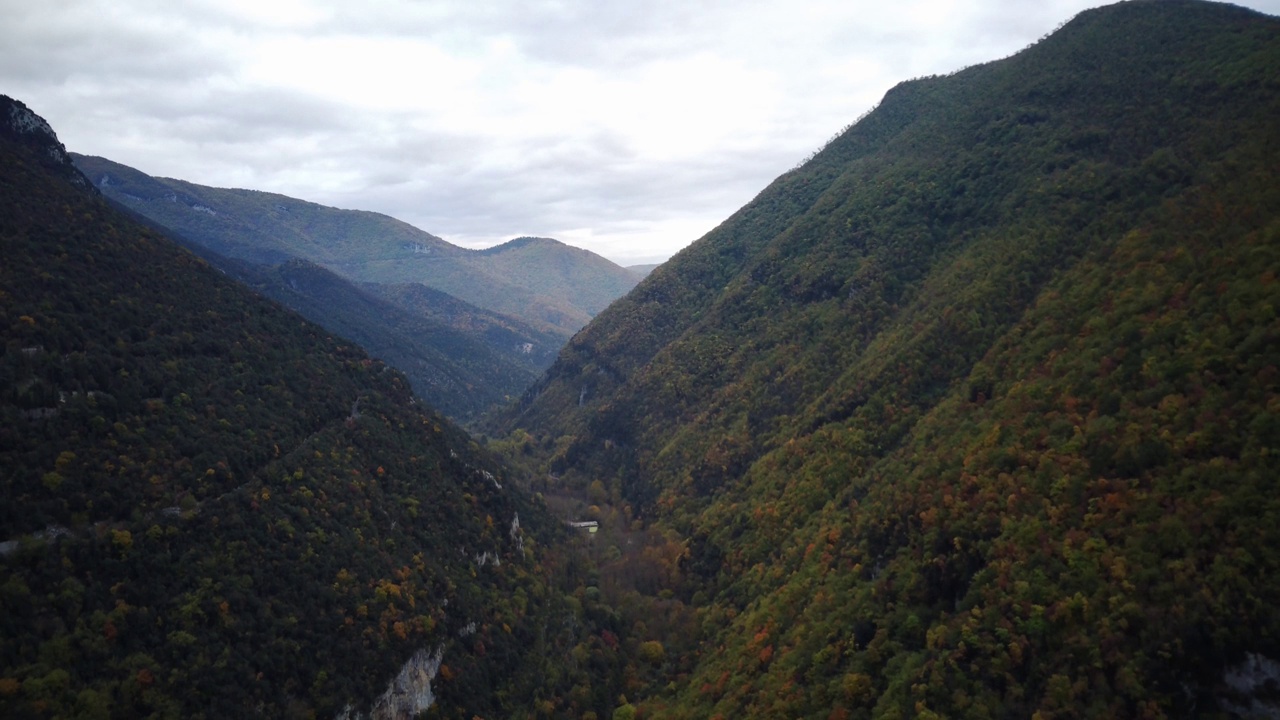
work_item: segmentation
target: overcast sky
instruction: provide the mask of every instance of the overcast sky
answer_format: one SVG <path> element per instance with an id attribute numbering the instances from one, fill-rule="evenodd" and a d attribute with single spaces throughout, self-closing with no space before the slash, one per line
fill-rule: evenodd
<path id="1" fill-rule="evenodd" d="M 213 186 L 263 189 L 329 205 L 387 213 L 461 246 L 484 247 L 522 235 L 553 237 L 625 264 L 661 260 L 704 234 L 873 105 L 898 81 L 1008 56 L 1039 38 L 1097 0 L 760 0 L 561 0 L 0 0 L 0 92 L 21 100 L 51 123 L 69 150 L 106 157 L 149 173 Z M 1280 14 L 1280 0 L 1250 0 L 1243 5 Z"/>

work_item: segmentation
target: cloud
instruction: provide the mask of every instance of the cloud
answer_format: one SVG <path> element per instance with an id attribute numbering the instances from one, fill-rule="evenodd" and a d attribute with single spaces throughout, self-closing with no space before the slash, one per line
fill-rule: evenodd
<path id="1" fill-rule="evenodd" d="M 458 244 L 482 246 L 525 234 L 555 237 L 622 260 L 669 255 L 709 230 L 870 107 L 901 80 L 1004 57 L 1033 42 L 1096 1 L 1050 0 L 1046 2 L 911 0 L 883 3 L 812 0 L 618 0 L 493 0 L 488 2 L 379 0 L 356 4 L 337 0 L 196 0 L 180 3 L 145 0 L 61 0 L 56 3 L 0 0 L 0 91 L 20 98 L 51 122 L 69 148 L 193 182 L 280 192 L 313 201 L 387 213 Z M 1252 6 L 1275 14 L 1280 0 L 1254 0 Z"/>

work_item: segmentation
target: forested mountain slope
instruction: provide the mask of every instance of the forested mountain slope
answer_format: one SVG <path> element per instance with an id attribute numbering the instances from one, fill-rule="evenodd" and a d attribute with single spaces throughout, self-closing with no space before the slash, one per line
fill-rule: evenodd
<path id="1" fill-rule="evenodd" d="M 352 340 L 371 354 L 405 374 L 419 398 L 457 422 L 473 422 L 486 411 L 506 403 L 524 391 L 550 363 L 563 339 L 555 334 L 538 331 L 516 319 L 487 311 L 417 283 L 389 286 L 370 283 L 357 285 L 314 263 L 295 259 L 272 267 L 224 258 L 215 258 L 210 262 L 264 295 L 296 311 L 339 336 Z"/>
<path id="2" fill-rule="evenodd" d="M 487 249 L 476 251 L 469 257 L 472 265 L 529 289 L 539 296 L 556 299 L 563 306 L 583 310 L 587 315 L 582 325 L 635 285 L 638 280 L 632 272 L 588 250 L 572 247 L 550 238 L 520 237 Z"/>
<path id="3" fill-rule="evenodd" d="M 1221 716 L 1273 698 L 1250 684 L 1280 679 L 1280 459 L 1280 319 L 1280 21 L 1238 7 L 1200 2 L 1141 0 L 1084 12 L 1052 35 L 1008 59 L 895 86 L 880 106 L 603 312 L 567 346 L 543 380 L 502 420 L 504 429 L 528 431 L 562 484 L 583 488 L 597 480 L 688 542 L 679 592 L 697 608 L 703 632 L 696 643 L 669 637 L 671 689 L 656 693 L 640 708 L 660 717 L 1100 717 Z"/>
<path id="4" fill-rule="evenodd" d="M 353 716 L 408 717 L 434 700 L 431 712 L 440 717 L 518 717 L 579 680 L 573 672 L 544 667 L 593 630 L 582 609 L 549 587 L 548 552 L 538 543 L 562 533 L 540 507 L 509 486 L 503 470 L 454 425 L 413 400 L 404 377 L 312 324 L 251 292 L 149 228 L 134 223 L 106 203 L 75 169 L 47 125 L 19 102 L 0 96 L 0 489 L 0 714 L 4 718 L 336 717 L 347 708 Z M 398 671 L 405 682 L 386 690 Z"/>
<path id="5" fill-rule="evenodd" d="M 74 154 L 76 164 L 103 193 L 139 213 L 222 255 L 259 264 L 275 265 L 297 257 L 319 264 L 353 281 L 384 284 L 421 283 L 491 311 L 512 316 L 542 331 L 559 335 L 562 342 L 586 324 L 591 317 L 635 285 L 637 278 L 620 266 L 590 252 L 547 239 L 522 238 L 482 251 L 466 250 L 383 214 L 326 207 L 281 195 L 250 190 L 211 188 L 173 179 L 151 177 L 132 168 L 101 158 Z"/>

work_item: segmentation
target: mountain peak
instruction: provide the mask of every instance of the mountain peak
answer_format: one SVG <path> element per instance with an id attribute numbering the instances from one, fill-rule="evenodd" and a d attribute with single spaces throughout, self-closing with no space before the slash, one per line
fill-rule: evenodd
<path id="1" fill-rule="evenodd" d="M 534 236 L 520 236 L 494 246 L 476 251 L 482 254 L 494 254 L 517 249 L 533 246 L 556 246 L 569 248 L 571 247 L 560 241 L 550 238 Z"/>
<path id="2" fill-rule="evenodd" d="M 67 151 L 48 122 L 20 101 L 0 94 L 0 138 L 34 150 L 45 165 L 67 179 L 74 185 L 87 189 L 92 188 L 92 184 L 75 168 Z"/>
<path id="3" fill-rule="evenodd" d="M 11 133 L 22 135 L 32 134 L 43 135 L 52 141 L 57 142 L 56 134 L 48 123 L 41 117 L 32 111 L 23 102 L 4 96 L 0 96 L 0 103 L 7 108 L 8 121 L 5 127 Z"/>

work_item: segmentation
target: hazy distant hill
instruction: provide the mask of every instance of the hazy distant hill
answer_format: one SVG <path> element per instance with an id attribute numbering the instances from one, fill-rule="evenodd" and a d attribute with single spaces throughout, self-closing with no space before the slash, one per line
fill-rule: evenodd
<path id="1" fill-rule="evenodd" d="M 487 311 L 421 285 L 391 286 L 368 284 L 359 287 L 324 268 L 303 260 L 293 260 L 270 267 L 239 261 L 222 261 L 217 264 L 241 281 L 340 336 L 350 339 L 408 376 L 418 396 L 449 417 L 462 421 L 474 420 L 483 412 L 518 397 L 550 363 L 562 341 L 558 336 L 535 330 L 514 319 Z"/>
<path id="2" fill-rule="evenodd" d="M 486 311 L 446 293 L 417 283 L 385 284 L 361 283 L 359 287 L 421 317 L 435 321 L 480 339 L 527 366 L 542 371 L 551 364 L 563 343 L 562 336 L 551 332 L 540 332 L 508 315 Z"/>
<path id="3" fill-rule="evenodd" d="M 700 240 L 663 265 L 579 333 L 506 421 L 513 443 L 548 454 L 549 486 L 633 504 L 636 516 L 674 535 L 681 573 L 649 607 L 686 606 L 685 621 L 660 638 L 640 714 L 666 718 L 878 718 L 1275 717 L 1280 669 L 1280 280 L 1280 21 L 1229 4 L 1142 0 L 1084 12 L 1051 36 L 1010 58 L 894 87 L 877 108 Z M 634 613 L 634 627 L 653 627 L 643 611 Z"/>
<path id="4" fill-rule="evenodd" d="M 653 264 L 646 264 L 626 266 L 626 269 L 641 278 L 644 278 L 660 265 L 660 263 Z"/>
<path id="5" fill-rule="evenodd" d="M 440 290 L 485 309 L 515 317 L 536 328 L 568 338 L 604 307 L 635 285 L 637 277 L 598 255 L 548 239 L 521 238 L 481 252 L 460 248 L 398 220 L 375 213 L 332 208 L 276 194 L 247 190 L 211 188 L 171 179 L 150 177 L 136 170 L 102 158 L 74 155 L 78 167 L 109 197 L 223 255 L 262 264 L 277 264 L 296 257 L 317 263 L 355 281 L 388 284 L 417 282 Z"/>
<path id="6" fill-rule="evenodd" d="M 576 330 L 635 285 L 638 279 L 625 269 L 600 256 L 580 248 L 575 248 L 549 238 L 521 237 L 485 250 L 469 251 L 460 265 L 529 290 L 534 299 L 551 298 L 553 307 L 571 309 L 573 314 L 561 320 L 551 314 L 551 323 L 560 328 Z M 491 306 L 468 297 L 464 292 L 465 275 L 455 273 L 446 278 L 442 272 L 437 281 L 427 283 L 487 308 Z M 490 289 L 470 289 L 472 293 L 482 292 L 491 296 L 492 307 L 512 315 L 519 306 L 516 295 L 499 294 L 498 290 Z"/>
<path id="7" fill-rule="evenodd" d="M 539 330 L 514 317 L 483 309 L 417 283 L 383 287 L 376 283 L 354 283 L 310 261 L 292 257 L 270 246 L 286 247 L 286 243 L 262 243 L 256 246 L 194 240 L 183 231 L 165 226 L 162 220 L 182 216 L 201 204 L 191 196 L 178 196 L 164 184 L 131 169 L 97 158 L 75 156 L 79 164 L 95 175 L 106 196 L 176 238 L 210 262 L 269 297 L 297 311 L 332 332 L 351 339 L 407 375 L 419 396 L 450 417 L 465 423 L 521 394 L 550 363 L 568 337 L 560 329 Z M 419 231 L 381 216 L 364 214 L 375 229 L 416 236 Z M 284 225 L 286 231 L 298 231 L 293 240 L 302 243 L 306 232 Z M 223 225 L 239 223 L 241 218 L 219 218 Z M 244 229 L 242 237 L 251 238 L 257 230 Z M 346 211 L 327 210 L 335 215 Z"/>
<path id="8" fill-rule="evenodd" d="M 336 717 L 343 712 L 386 718 L 413 717 L 429 703 L 440 717 L 520 717 L 536 697 L 566 695 L 580 676 L 544 666 L 598 631 L 586 605 L 547 585 L 554 559 L 541 547 L 561 532 L 460 429 L 414 400 L 404 377 L 353 346 L 232 281 L 204 261 L 108 205 L 76 171 L 47 124 L 18 102 L 0 98 L 0 491 L 0 718 Z M 327 272 L 290 262 L 273 279 L 292 287 L 326 283 Z"/>

